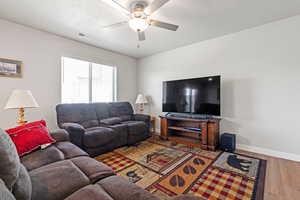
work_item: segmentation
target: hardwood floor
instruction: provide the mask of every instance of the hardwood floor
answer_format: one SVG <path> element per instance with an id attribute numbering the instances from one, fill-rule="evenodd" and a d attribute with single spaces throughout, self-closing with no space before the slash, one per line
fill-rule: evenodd
<path id="1" fill-rule="evenodd" d="M 264 200 L 300 200 L 300 162 L 296 162 L 288 160 L 277 158 L 249 152 L 239 150 L 236 152 L 256 157 L 267 160 L 267 167 L 266 178 L 265 189 Z"/>

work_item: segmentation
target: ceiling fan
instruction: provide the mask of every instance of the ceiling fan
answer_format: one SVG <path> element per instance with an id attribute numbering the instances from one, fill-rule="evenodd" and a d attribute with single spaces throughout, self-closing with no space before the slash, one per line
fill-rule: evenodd
<path id="1" fill-rule="evenodd" d="M 151 15 L 170 0 L 155 0 L 150 4 L 149 4 L 145 1 L 136 1 L 130 4 L 130 8 L 129 9 L 125 7 L 115 0 L 102 0 L 105 2 L 123 12 L 123 14 L 124 14 L 129 17 L 129 20 L 103 27 L 103 28 L 108 29 L 115 28 L 120 26 L 127 25 L 136 32 L 138 33 L 138 39 L 139 41 L 143 41 L 147 38 L 145 38 L 145 33 L 144 31 L 150 26 L 154 26 L 165 29 L 173 31 L 177 30 L 179 26 L 177 25 L 171 24 L 156 20 L 150 18 Z"/>

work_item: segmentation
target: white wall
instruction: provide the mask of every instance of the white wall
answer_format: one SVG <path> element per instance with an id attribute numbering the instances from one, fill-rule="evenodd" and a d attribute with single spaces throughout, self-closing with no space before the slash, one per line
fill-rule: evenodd
<path id="1" fill-rule="evenodd" d="M 295 17 L 218 38 L 147 57 L 138 61 L 138 79 L 139 91 L 152 98 L 151 113 L 157 115 L 162 113 L 161 101 L 162 97 L 162 81 L 168 80 L 217 75 L 222 75 L 222 121 L 221 130 L 238 134 L 238 142 L 241 147 L 259 150 L 265 152 L 277 153 L 281 157 L 288 155 L 300 160 L 300 133 L 299 129 L 300 105 L 300 16 Z M 285 152 L 290 154 L 280 153 Z"/>
<path id="2" fill-rule="evenodd" d="M 132 58 L 98 48 L 92 47 L 81 43 L 66 39 L 50 34 L 12 23 L 6 21 L 0 20 L 0 58 L 9 58 L 23 61 L 24 69 L 23 78 L 19 79 L 15 78 L 8 78 L 0 77 L 0 128 L 6 128 L 14 126 L 16 121 L 16 110 L 3 110 L 8 97 L 13 89 L 30 89 L 40 106 L 40 109 L 27 109 L 27 119 L 30 120 L 46 119 L 48 125 L 51 129 L 56 128 L 56 115 L 55 108 L 56 104 L 60 103 L 61 75 L 61 66 L 60 62 L 62 56 L 71 57 L 103 64 L 108 64 L 117 66 L 118 85 L 118 101 L 129 101 L 133 102 L 136 96 L 136 60 Z"/>

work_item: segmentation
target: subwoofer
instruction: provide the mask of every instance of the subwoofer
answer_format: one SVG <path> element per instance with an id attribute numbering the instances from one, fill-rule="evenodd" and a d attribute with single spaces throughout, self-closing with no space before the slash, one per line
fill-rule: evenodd
<path id="1" fill-rule="evenodd" d="M 234 134 L 228 133 L 224 133 L 221 135 L 220 148 L 222 150 L 228 152 L 234 152 L 236 148 L 236 135 Z"/>

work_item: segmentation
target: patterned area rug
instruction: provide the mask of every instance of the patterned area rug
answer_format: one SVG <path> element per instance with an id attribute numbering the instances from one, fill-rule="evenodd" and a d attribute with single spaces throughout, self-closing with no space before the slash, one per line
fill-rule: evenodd
<path id="1" fill-rule="evenodd" d="M 197 148 L 193 148 L 183 145 L 161 140 L 157 138 L 151 138 L 141 143 L 137 146 L 123 147 L 97 157 L 95 159 L 108 165 L 120 175 L 132 182 L 149 191 L 157 196 L 161 199 L 168 199 L 179 194 L 190 194 L 212 200 L 263 200 L 263 195 L 266 166 L 266 161 L 260 159 L 242 155 L 218 151 L 216 152 L 202 150 Z"/>

